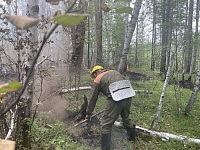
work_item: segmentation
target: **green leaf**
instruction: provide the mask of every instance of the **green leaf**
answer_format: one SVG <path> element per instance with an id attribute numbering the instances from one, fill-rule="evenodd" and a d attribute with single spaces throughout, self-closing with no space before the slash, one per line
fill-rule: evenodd
<path id="1" fill-rule="evenodd" d="M 120 8 L 116 9 L 116 12 L 122 14 L 126 13 L 131 14 L 132 14 L 132 12 L 133 8 L 129 7 L 122 7 L 124 8 Z"/>
<path id="2" fill-rule="evenodd" d="M 17 91 L 21 89 L 22 87 L 22 83 L 13 81 L 13 82 L 8 83 L 0 85 L 0 93 L 8 93 Z"/>
<path id="3" fill-rule="evenodd" d="M 54 17 L 52 20 L 56 21 L 57 23 L 64 26 L 65 27 L 70 27 L 75 26 L 75 25 L 80 23 L 84 18 L 86 15 L 84 14 L 75 14 L 69 13 L 71 14 L 66 14 L 59 16 Z"/>

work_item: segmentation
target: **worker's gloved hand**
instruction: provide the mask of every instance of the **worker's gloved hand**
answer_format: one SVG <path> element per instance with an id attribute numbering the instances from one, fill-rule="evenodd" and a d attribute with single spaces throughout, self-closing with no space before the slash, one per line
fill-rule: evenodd
<path id="1" fill-rule="evenodd" d="M 90 122 L 91 120 L 91 113 L 86 112 L 86 116 L 85 119 L 89 120 Z"/>

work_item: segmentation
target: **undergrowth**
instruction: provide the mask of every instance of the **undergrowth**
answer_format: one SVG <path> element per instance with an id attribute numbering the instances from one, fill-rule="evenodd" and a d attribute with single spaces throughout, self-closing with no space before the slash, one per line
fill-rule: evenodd
<path id="1" fill-rule="evenodd" d="M 200 125 L 200 103 L 199 101 L 200 97 L 199 93 L 191 113 L 189 116 L 185 116 L 184 111 L 186 107 L 192 92 L 190 89 L 180 88 L 176 84 L 172 84 L 167 87 L 164 99 L 161 116 L 159 117 L 158 124 L 155 130 L 159 132 L 165 132 L 170 133 L 176 135 L 181 135 L 186 136 L 189 138 L 195 138 L 200 139 L 200 131 L 199 133 Z M 159 75 L 152 73 L 148 73 L 148 80 L 131 81 L 134 89 L 137 90 L 141 90 L 152 91 L 152 93 L 144 92 L 136 94 L 132 101 L 131 112 L 130 116 L 134 123 L 138 126 L 148 129 L 150 129 L 151 124 L 156 114 L 164 82 L 159 79 Z M 49 129 L 45 128 L 45 122 L 41 119 L 37 118 L 35 122 L 33 128 L 34 138 L 33 146 L 37 149 L 43 148 L 48 149 L 52 147 L 55 149 L 89 149 L 90 145 L 89 144 L 87 148 L 83 145 L 74 141 L 66 134 L 65 130 L 65 126 L 61 122 L 57 121 L 49 124 L 53 124 L 53 129 Z M 135 142 L 129 142 L 125 143 L 127 150 L 131 149 L 144 150 L 178 150 L 189 149 L 193 150 L 200 149 L 200 144 L 189 143 L 185 140 L 186 141 L 181 141 L 170 139 L 168 141 L 164 141 L 160 138 L 151 136 L 144 133 L 138 133 L 137 137 Z M 107 97 L 100 95 L 94 113 L 96 113 L 102 110 Z M 88 86 L 88 82 L 89 83 L 93 81 L 89 78 L 84 75 L 81 80 L 82 86 Z M 84 91 L 79 94 L 81 100 L 84 94 L 89 97 L 91 91 Z M 114 126 L 113 131 L 116 129 Z M 82 102 L 78 103 L 82 105 Z"/>
<path id="2" fill-rule="evenodd" d="M 35 121 L 33 126 L 32 129 L 32 149 L 37 150 L 88 150 L 89 148 L 83 146 L 75 141 L 68 135 L 67 134 L 66 129 L 66 125 L 62 122 L 58 120 L 49 119 L 45 118 L 45 120 L 42 116 L 42 118 L 38 117 Z M 46 114 L 47 116 L 49 115 L 47 114 Z"/>

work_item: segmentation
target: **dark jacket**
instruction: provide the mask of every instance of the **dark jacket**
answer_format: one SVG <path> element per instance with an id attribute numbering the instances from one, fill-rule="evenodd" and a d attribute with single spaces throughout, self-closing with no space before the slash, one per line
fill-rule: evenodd
<path id="1" fill-rule="evenodd" d="M 100 92 L 104 94 L 105 96 L 110 97 L 109 85 L 114 82 L 122 80 L 125 80 L 125 78 L 118 72 L 114 70 L 105 70 L 101 72 L 94 80 L 94 84 L 92 88 L 91 97 L 90 95 L 89 105 L 87 110 L 87 114 L 91 114 L 93 111 L 96 105 L 96 104 L 98 97 L 98 96 Z"/>

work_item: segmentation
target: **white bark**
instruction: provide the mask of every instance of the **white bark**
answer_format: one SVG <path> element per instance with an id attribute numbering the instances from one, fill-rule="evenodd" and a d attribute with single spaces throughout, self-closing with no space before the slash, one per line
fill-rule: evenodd
<path id="1" fill-rule="evenodd" d="M 191 61 L 190 70 L 188 77 L 188 79 L 189 79 L 191 80 L 193 72 L 194 72 L 195 66 L 194 68 L 196 57 L 198 46 L 197 47 L 198 43 L 198 33 L 199 35 L 198 30 L 199 26 L 198 28 L 199 24 L 199 11 L 200 7 L 199 0 L 197 0 L 196 9 L 196 25 L 194 39 L 194 49 L 192 49 L 192 57 Z"/>
<path id="2" fill-rule="evenodd" d="M 182 135 L 175 135 L 170 133 L 160 132 L 150 130 L 137 126 L 136 125 L 136 130 L 140 131 L 141 132 L 146 133 L 154 137 L 158 137 L 162 138 L 162 141 L 169 141 L 171 139 L 180 141 L 184 141 L 187 142 L 200 144 L 200 139 L 190 138 L 186 136 Z M 118 127 L 121 127 L 122 125 L 122 123 L 117 121 L 115 121 L 114 125 Z"/>
<path id="3" fill-rule="evenodd" d="M 133 14 L 132 14 L 130 23 L 129 23 L 127 32 L 125 33 L 124 46 L 121 57 L 120 58 L 120 62 L 118 67 L 118 71 L 122 74 L 125 66 L 126 58 L 127 60 L 127 55 L 129 51 L 130 44 L 132 39 L 132 36 L 134 32 L 136 24 L 138 20 L 138 17 L 142 2 L 142 0 L 136 0 L 135 6 L 134 7 Z"/>
<path id="4" fill-rule="evenodd" d="M 174 53 L 173 54 L 172 52 L 171 57 L 169 64 L 167 73 L 166 77 L 162 91 L 160 98 L 160 99 L 156 115 L 152 123 L 152 127 L 151 128 L 153 129 L 157 126 L 158 122 L 158 117 L 159 119 L 162 109 L 162 105 L 164 101 L 165 94 L 167 86 L 168 86 L 169 78 L 170 78 L 172 65 L 173 65 Z"/>
<path id="5" fill-rule="evenodd" d="M 198 70 L 196 75 L 196 79 L 193 91 L 192 92 L 190 99 L 187 106 L 185 110 L 186 115 L 187 114 L 191 112 L 192 108 L 197 96 L 199 90 L 200 82 L 200 54 L 199 52 L 198 65 Z"/>
<path id="6" fill-rule="evenodd" d="M 69 89 L 62 89 L 59 94 L 63 94 L 71 92 L 74 92 L 80 90 L 91 90 L 92 87 L 90 86 L 87 86 L 83 87 L 77 87 Z M 150 94 L 154 91 L 142 90 L 133 90 L 137 93 L 146 93 Z"/>
<path id="7" fill-rule="evenodd" d="M 6 140 L 8 140 L 9 139 L 14 127 L 14 121 L 17 108 L 17 105 L 16 108 L 14 112 L 11 110 L 10 109 L 11 115 L 11 121 L 10 128 L 5 139 Z"/>

